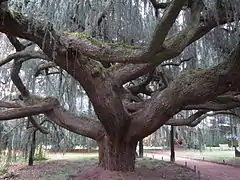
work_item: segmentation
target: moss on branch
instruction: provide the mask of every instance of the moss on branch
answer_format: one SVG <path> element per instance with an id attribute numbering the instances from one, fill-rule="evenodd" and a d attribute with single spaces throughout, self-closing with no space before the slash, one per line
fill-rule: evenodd
<path id="1" fill-rule="evenodd" d="M 71 33 L 66 33 L 67 35 L 82 39 L 86 39 L 90 41 L 93 45 L 100 47 L 110 46 L 112 48 L 116 48 L 121 47 L 119 48 L 135 49 L 140 49 L 142 48 L 138 46 L 134 46 L 128 45 L 123 42 L 107 43 L 92 37 L 92 36 L 86 33 L 77 32 L 73 32 Z"/>

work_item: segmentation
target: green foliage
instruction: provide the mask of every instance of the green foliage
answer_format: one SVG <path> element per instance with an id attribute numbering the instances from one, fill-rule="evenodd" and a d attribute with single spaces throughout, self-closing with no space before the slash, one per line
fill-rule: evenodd
<path id="1" fill-rule="evenodd" d="M 91 43 L 97 46 L 102 47 L 104 44 L 105 43 L 98 40 L 97 39 L 92 37 L 91 35 L 84 33 L 76 32 L 72 32 L 74 33 L 68 33 L 66 34 L 77 38 L 86 39 L 90 41 L 91 41 Z"/>
<path id="2" fill-rule="evenodd" d="M 94 38 L 90 35 L 86 33 L 74 32 L 70 33 L 66 33 L 66 34 L 77 38 L 86 39 L 90 41 L 91 41 L 92 44 L 98 46 L 98 47 L 109 46 L 113 48 L 122 47 L 122 48 L 133 49 L 139 49 L 142 47 L 128 45 L 121 41 L 121 42 L 110 43 L 106 43 L 95 38 Z"/>
<path id="3" fill-rule="evenodd" d="M 7 174 L 8 172 L 9 158 L 6 156 L 2 156 L 0 153 L 0 175 Z"/>
<path id="4" fill-rule="evenodd" d="M 42 148 L 41 147 L 37 147 L 35 151 L 34 160 L 37 161 L 42 161 L 47 160 L 46 155 L 46 154 Z"/>
<path id="5" fill-rule="evenodd" d="M 15 11 L 11 9 L 10 12 L 11 16 L 15 19 L 17 20 L 21 20 L 23 18 L 23 14 L 17 11 Z"/>
<path id="6" fill-rule="evenodd" d="M 0 175 L 7 174 L 8 173 L 8 169 L 6 168 L 1 168 L 0 166 Z"/>

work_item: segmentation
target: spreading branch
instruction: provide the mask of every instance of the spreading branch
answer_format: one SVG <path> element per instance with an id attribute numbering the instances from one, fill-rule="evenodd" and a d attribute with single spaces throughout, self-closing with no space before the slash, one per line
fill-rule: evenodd
<path id="1" fill-rule="evenodd" d="M 21 107 L 20 103 L 16 102 L 17 101 L 8 102 L 0 100 L 0 107 L 3 108 L 20 108 Z"/>
<path id="2" fill-rule="evenodd" d="M 213 68 L 201 70 L 195 70 L 189 73 L 186 73 L 182 75 L 177 79 L 169 84 L 167 88 L 157 94 L 150 102 L 146 104 L 144 108 L 134 114 L 131 127 L 128 135 L 130 139 L 140 140 L 153 132 L 158 128 L 164 124 L 175 114 L 179 112 L 179 110 L 183 109 L 185 105 L 195 105 L 199 104 L 215 99 L 217 96 L 229 91 L 237 91 L 240 87 L 238 81 L 240 77 L 239 70 L 240 72 L 240 64 L 239 60 L 240 56 L 240 41 L 233 50 L 226 61 L 220 64 Z M 139 121 L 140 116 L 143 121 Z"/>
<path id="3" fill-rule="evenodd" d="M 9 120 L 15 119 L 22 118 L 29 116 L 41 114 L 49 111 L 52 110 L 53 106 L 57 105 L 55 104 L 57 103 L 50 101 L 46 101 L 48 102 L 44 102 L 37 105 L 28 106 L 24 107 L 11 109 L 9 110 L 5 110 L 1 111 L 0 116 L 0 121 Z"/>
<path id="4" fill-rule="evenodd" d="M 37 22 L 33 22 L 22 15 L 17 16 L 13 16 L 11 12 L 7 11 L 4 18 L 1 23 L 0 31 L 4 32 L 33 41 L 41 47 L 43 46 L 43 51 L 50 57 L 56 59 L 59 53 L 61 54 L 65 51 L 72 52 L 79 55 L 80 54 L 89 58 L 104 62 L 143 63 L 157 62 L 158 64 L 177 56 L 184 50 L 184 48 L 207 33 L 213 28 L 217 26 L 235 20 L 227 17 L 224 8 L 218 11 L 219 22 L 217 22 L 214 16 L 204 20 L 203 22 L 199 20 L 200 13 L 202 8 L 196 9 L 191 17 L 191 21 L 185 29 L 167 38 L 166 35 L 169 30 L 169 28 L 173 23 L 177 17 L 180 8 L 183 4 L 183 2 L 178 0 L 172 2 L 157 28 L 154 37 L 160 37 L 158 38 L 154 38 L 149 47 L 132 49 L 127 47 L 119 46 L 116 51 L 116 45 L 112 45 L 103 43 L 99 46 L 84 38 L 75 37 L 70 34 L 59 34 L 54 30 L 52 26 L 47 27 L 42 23 L 38 21 Z M 32 27 L 40 27 L 36 30 L 30 31 L 35 33 L 35 35 L 27 32 L 27 28 L 36 23 L 38 24 Z M 52 53 L 52 48 L 58 46 L 56 54 Z M 47 30 L 48 35 L 44 42 L 44 36 Z M 56 63 L 59 65 L 62 63 L 58 62 Z M 166 22 L 166 26 L 162 25 Z M 11 28 L 15 26 L 15 30 Z"/>
<path id="5" fill-rule="evenodd" d="M 50 74 L 48 70 L 50 69 L 48 68 L 55 68 L 59 71 L 59 69 L 57 68 L 55 63 L 54 62 L 51 62 L 47 63 L 43 63 L 39 64 L 37 68 L 36 67 L 36 71 L 34 75 L 36 77 L 40 75 L 42 71 L 45 71 L 47 76 L 48 75 Z M 61 72 L 56 72 L 59 74 Z"/>
<path id="6" fill-rule="evenodd" d="M 171 119 L 169 120 L 164 124 L 168 125 L 179 126 L 195 126 L 196 124 L 196 121 L 200 122 L 207 116 L 205 115 L 206 116 L 202 116 L 208 112 L 206 111 L 198 111 L 187 118 L 185 119 Z M 194 121 L 195 123 L 193 123 Z"/>
<path id="7" fill-rule="evenodd" d="M 162 45 L 170 29 L 177 18 L 186 0 L 180 0 L 182 1 L 177 0 L 173 0 L 169 6 L 164 13 L 163 17 L 161 18 L 159 23 L 156 27 L 156 29 L 151 41 L 151 42 L 148 48 L 148 52 L 145 54 L 150 54 L 150 56 L 154 56 L 155 54 L 159 52 L 159 51 L 162 47 Z"/>
<path id="8" fill-rule="evenodd" d="M 39 130 L 40 132 L 44 134 L 48 134 L 50 132 L 45 128 L 40 125 L 42 124 L 38 124 L 36 120 L 33 116 L 29 116 L 27 117 L 29 121 L 29 123 L 30 121 L 33 126 L 34 128 L 35 126 L 35 130 Z"/>
<path id="9" fill-rule="evenodd" d="M 0 66 L 2 66 L 8 63 L 14 59 L 19 59 L 24 58 L 25 61 L 31 59 L 38 58 L 48 60 L 50 59 L 42 52 L 40 51 L 24 50 L 26 51 L 22 50 L 24 51 L 20 51 L 10 55 L 4 59 L 0 61 Z"/>

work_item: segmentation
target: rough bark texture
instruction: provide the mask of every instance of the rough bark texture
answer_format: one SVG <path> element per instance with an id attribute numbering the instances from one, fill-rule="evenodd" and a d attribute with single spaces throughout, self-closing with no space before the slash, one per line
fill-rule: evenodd
<path id="1" fill-rule="evenodd" d="M 107 136 L 105 136 L 99 143 L 99 160 L 100 164 L 103 168 L 107 170 L 118 171 L 134 171 L 135 169 L 135 163 L 136 147 L 137 143 L 130 143 L 115 141 L 111 137 L 111 139 Z"/>
<path id="2" fill-rule="evenodd" d="M 32 134 L 32 137 L 31 142 L 29 155 L 28 164 L 30 166 L 32 166 L 34 162 L 34 158 L 36 146 L 36 130 L 34 130 Z"/>
<path id="3" fill-rule="evenodd" d="M 139 158 L 143 158 L 143 149 L 144 151 L 143 146 L 143 139 L 139 141 Z"/>
<path id="4" fill-rule="evenodd" d="M 174 142 L 174 126 L 171 126 L 170 137 L 170 146 L 171 150 L 170 159 L 171 162 L 175 162 L 175 157 Z"/>

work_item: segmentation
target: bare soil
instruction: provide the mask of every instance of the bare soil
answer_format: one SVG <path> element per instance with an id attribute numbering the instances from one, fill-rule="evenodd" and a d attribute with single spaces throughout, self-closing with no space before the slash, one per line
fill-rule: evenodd
<path id="1" fill-rule="evenodd" d="M 92 160 L 73 161 L 63 160 L 47 161 L 49 162 L 39 163 L 30 167 L 25 165 L 21 165 L 11 166 L 9 170 L 14 176 L 5 179 L 26 180 L 193 180 L 197 179 L 197 174 L 190 169 L 180 165 L 175 164 L 162 161 L 156 160 L 147 159 L 137 160 L 136 167 L 136 171 L 127 173 L 107 171 L 97 166 L 97 159 L 90 159 Z"/>

